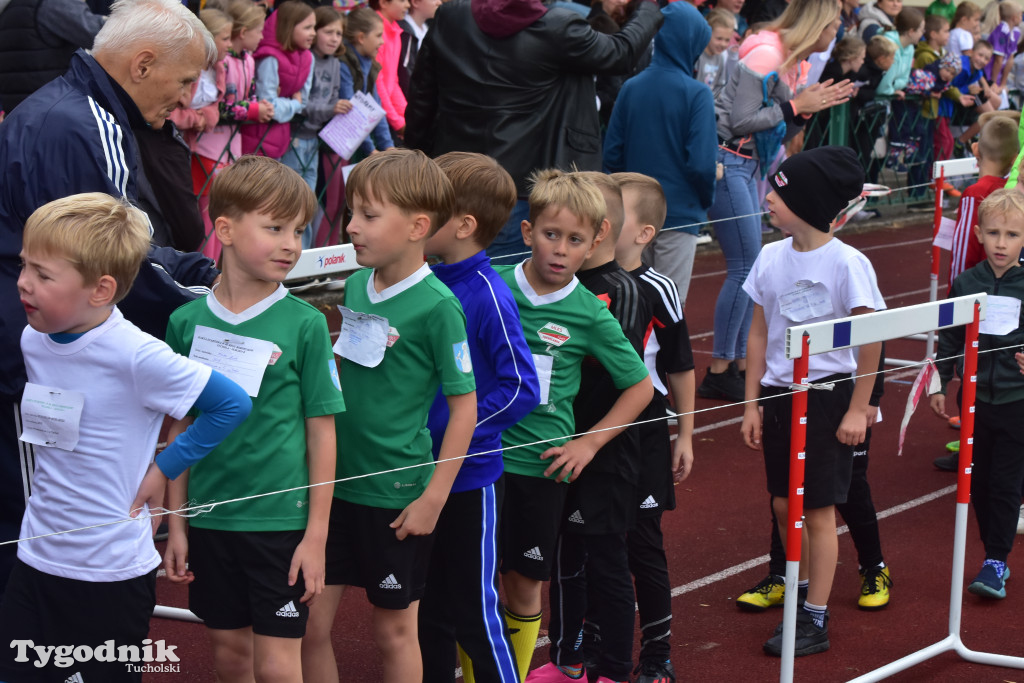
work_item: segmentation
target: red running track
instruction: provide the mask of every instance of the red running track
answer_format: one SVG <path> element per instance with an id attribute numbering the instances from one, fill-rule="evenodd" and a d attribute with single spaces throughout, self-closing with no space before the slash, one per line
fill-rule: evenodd
<path id="1" fill-rule="evenodd" d="M 678 508 L 663 518 L 673 587 L 673 661 L 680 681 L 778 681 L 780 661 L 762 654 L 761 646 L 781 619 L 781 609 L 762 614 L 742 613 L 733 600 L 765 575 L 770 523 L 761 456 L 743 446 L 739 433 L 740 408 L 698 398 L 695 443 L 695 465 L 691 477 L 677 488 Z M 890 606 L 879 612 L 859 612 L 856 603 L 860 588 L 855 552 L 847 536 L 840 540 L 840 561 L 831 598 L 830 652 L 796 660 L 796 681 L 846 681 L 944 638 L 947 626 L 955 500 L 955 475 L 935 470 L 930 462 L 956 434 L 922 407 L 910 422 L 902 457 L 896 456 L 898 429 L 913 373 L 889 372 L 882 406 L 884 420 L 874 428 L 869 476 L 877 509 L 886 515 L 880 522 L 884 554 L 894 581 Z M 839 234 L 870 257 L 890 308 L 928 301 L 930 225 Z M 1024 657 L 1024 581 L 1019 589 L 1011 579 L 1004 601 L 986 602 L 965 592 L 962 631 L 965 644 L 972 649 Z M 359 590 L 345 595 L 335 626 L 335 647 L 344 682 L 379 681 L 380 669 L 369 627 L 369 608 Z M 687 313 L 700 380 L 710 359 L 714 302 L 724 276 L 724 260 L 719 252 L 698 253 Z M 202 625 L 153 618 L 150 637 L 177 646 L 181 672 L 147 675 L 145 681 L 183 683 L 214 681 L 210 651 Z M 890 678 L 900 682 L 994 681 L 1024 681 L 1024 671 L 968 664 L 951 652 Z M 968 527 L 966 577 L 970 581 L 984 557 L 972 514 Z M 160 577 L 157 590 L 161 605 L 186 606 L 185 592 Z M 923 342 L 897 341 L 889 344 L 890 357 L 923 358 Z M 1018 550 L 1009 559 L 1015 575 L 1024 576 Z M 547 649 L 537 649 L 533 667 L 547 662 Z"/>

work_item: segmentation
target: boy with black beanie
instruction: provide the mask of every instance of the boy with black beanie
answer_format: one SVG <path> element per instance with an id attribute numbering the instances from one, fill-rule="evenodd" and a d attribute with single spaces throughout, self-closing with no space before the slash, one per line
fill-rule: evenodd
<path id="1" fill-rule="evenodd" d="M 756 305 L 749 337 L 745 409 L 741 433 L 748 448 L 760 450 L 763 437 L 767 485 L 780 526 L 788 517 L 792 361 L 785 359 L 785 330 L 794 324 L 820 322 L 885 309 L 871 264 L 863 254 L 833 237 L 834 218 L 862 191 L 864 176 L 854 151 L 848 148 L 828 146 L 802 152 L 786 160 L 769 179 L 773 189 L 766 197 L 771 222 L 791 237 L 763 247 L 743 286 Z M 838 556 L 834 505 L 846 502 L 852 467 L 852 447 L 862 442 L 876 412 L 869 404 L 873 381 L 850 382 L 850 378 L 877 371 L 881 343 L 854 347 L 811 356 L 808 376 L 811 384 L 834 383 L 833 391 L 809 391 L 804 488 L 806 562 L 801 562 L 800 580 L 808 580 L 807 599 L 797 616 L 795 652 L 797 656 L 823 652 L 829 648 L 827 602 Z M 781 656 L 782 635 L 780 630 L 763 645 L 767 654 Z M 763 399 L 763 421 L 758 409 L 757 398 Z"/>

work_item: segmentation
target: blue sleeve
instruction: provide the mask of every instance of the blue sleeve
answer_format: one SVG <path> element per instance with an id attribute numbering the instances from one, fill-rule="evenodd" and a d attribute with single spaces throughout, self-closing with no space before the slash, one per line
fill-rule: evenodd
<path id="1" fill-rule="evenodd" d="M 697 198 L 702 209 L 709 210 L 714 202 L 716 182 L 716 169 L 718 144 L 713 96 L 706 86 L 700 85 L 693 96 L 691 112 L 691 133 L 688 137 L 686 157 L 690 162 L 687 166 L 687 181 Z"/>
<path id="2" fill-rule="evenodd" d="M 202 412 L 192 425 L 156 457 L 156 464 L 169 479 L 176 479 L 189 467 L 199 461 L 217 446 L 248 417 L 252 407 L 251 399 L 236 383 L 216 371 L 212 371 L 207 383 L 194 405 Z"/>
<path id="3" fill-rule="evenodd" d="M 375 149 L 379 150 L 383 150 L 394 146 L 387 120 L 385 115 L 372 132 L 370 137 L 374 140 L 372 145 L 369 144 L 369 139 L 363 143 L 363 149 L 367 154 Z M 373 97 L 378 104 L 382 104 L 375 83 L 373 93 Z M 369 145 L 369 149 L 365 148 Z"/>
<path id="4" fill-rule="evenodd" d="M 340 78 L 339 99 L 351 100 L 354 95 L 354 82 L 351 70 L 347 63 L 342 62 L 340 66 Z"/>
<path id="5" fill-rule="evenodd" d="M 257 64 L 255 81 L 256 87 L 257 99 L 271 102 L 274 107 L 274 113 L 273 120 L 280 123 L 288 122 L 303 109 L 303 104 L 289 97 L 285 98 L 278 95 L 280 83 L 277 60 L 273 57 L 266 57 Z M 308 80 L 303 90 L 303 102 L 308 94 Z"/>

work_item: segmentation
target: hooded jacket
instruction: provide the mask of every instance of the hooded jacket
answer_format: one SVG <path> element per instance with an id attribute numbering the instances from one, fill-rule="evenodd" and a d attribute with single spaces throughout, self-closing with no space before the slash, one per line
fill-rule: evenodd
<path id="1" fill-rule="evenodd" d="M 527 178 L 534 170 L 551 167 L 599 170 L 601 166 L 601 144 L 594 75 L 630 72 L 663 20 L 654 2 L 642 2 L 617 35 L 596 33 L 579 14 L 568 9 L 546 7 L 537 0 L 453 0 L 440 7 L 417 57 L 406 115 L 406 143 L 433 156 L 456 150 L 489 154 L 505 167 L 515 180 L 519 197 L 527 196 Z"/>
<path id="2" fill-rule="evenodd" d="M 667 203 L 666 228 L 703 222 L 714 199 L 716 148 L 714 101 L 710 90 L 692 76 L 694 65 L 710 39 L 711 29 L 693 6 L 685 2 L 675 2 L 663 9 L 664 24 L 655 38 L 654 56 L 649 67 L 624 84 L 613 111 L 605 139 L 604 166 L 607 172 L 633 171 L 657 178 L 664 189 Z M 699 226 L 694 225 L 685 232 L 697 234 Z"/>

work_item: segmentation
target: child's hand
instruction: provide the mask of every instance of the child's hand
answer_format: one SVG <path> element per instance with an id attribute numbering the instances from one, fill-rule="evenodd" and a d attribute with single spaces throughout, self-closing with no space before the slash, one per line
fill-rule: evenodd
<path id="1" fill-rule="evenodd" d="M 975 102 L 975 97 L 972 95 L 962 94 L 960 98 L 960 102 L 963 107 L 970 107 L 974 106 Z"/>
<path id="2" fill-rule="evenodd" d="M 148 505 L 150 509 L 162 506 L 167 479 L 155 463 L 151 463 L 141 483 L 135 498 L 129 509 L 129 517 L 136 518 L 141 513 L 144 505 Z M 154 535 L 161 520 L 159 516 L 150 517 Z"/>
<path id="3" fill-rule="evenodd" d="M 352 105 L 350 101 L 345 99 L 341 99 L 337 101 L 337 102 L 333 110 L 335 114 L 343 114 L 347 113 L 352 110 Z"/>
<path id="4" fill-rule="evenodd" d="M 673 479 L 676 484 L 686 479 L 691 472 L 694 458 L 692 450 L 691 444 L 685 443 L 683 439 L 677 438 L 673 449 L 672 460 L 672 465 Z"/>
<path id="5" fill-rule="evenodd" d="M 187 569 L 188 545 L 187 537 L 184 533 L 171 528 L 169 532 L 163 559 L 163 563 L 167 578 L 173 583 L 182 584 L 191 583 L 194 579 L 194 573 Z"/>
<path id="6" fill-rule="evenodd" d="M 760 450 L 761 446 L 761 441 L 762 421 L 761 410 L 756 403 L 748 403 L 745 406 L 741 428 L 741 432 L 746 446 L 754 450 Z"/>
<path id="7" fill-rule="evenodd" d="M 866 437 L 866 432 L 869 422 L 868 413 L 862 410 L 852 408 L 846 412 L 836 433 L 837 440 L 846 445 L 854 446 L 863 442 Z M 876 408 L 869 406 L 868 411 L 877 411 Z"/>
<path id="8" fill-rule="evenodd" d="M 548 477 L 561 470 L 555 477 L 556 481 L 574 481 L 595 456 L 596 450 L 592 448 L 581 439 L 577 438 L 569 441 L 560 446 L 550 448 L 540 455 L 541 460 L 554 459 L 545 471 L 543 476 Z"/>
<path id="9" fill-rule="evenodd" d="M 427 535 L 433 532 L 440 514 L 443 508 L 443 502 L 439 505 L 427 499 L 422 495 L 408 505 L 389 526 L 396 530 L 396 538 L 401 541 L 410 535 L 418 536 Z"/>
<path id="10" fill-rule="evenodd" d="M 309 538 L 304 538 L 297 547 L 293 555 L 288 575 L 288 585 L 293 587 L 298 579 L 300 569 L 306 586 L 300 601 L 310 606 L 316 597 L 322 593 L 325 583 L 325 542 L 318 542 Z"/>
<path id="11" fill-rule="evenodd" d="M 205 131 L 206 127 L 206 118 L 200 115 L 197 119 L 193 129 L 197 133 L 201 133 Z"/>
<path id="12" fill-rule="evenodd" d="M 981 92 L 982 89 L 980 83 L 976 82 L 968 85 L 968 91 L 971 95 L 975 95 Z"/>
<path id="13" fill-rule="evenodd" d="M 901 90 L 897 90 L 895 91 L 894 92 L 894 96 L 898 99 L 902 100 L 905 99 L 906 95 L 905 91 Z"/>
<path id="14" fill-rule="evenodd" d="M 949 417 L 945 411 L 945 394 L 937 393 L 931 395 L 929 399 L 930 405 L 934 413 L 941 418 L 948 421 Z"/>
<path id="15" fill-rule="evenodd" d="M 996 84 L 991 84 L 989 89 L 992 95 L 998 96 L 1002 94 L 1003 86 Z"/>
<path id="16" fill-rule="evenodd" d="M 258 121 L 261 123 L 266 123 L 270 121 L 274 114 L 274 108 L 272 103 L 265 100 L 260 100 L 258 107 Z"/>
<path id="17" fill-rule="evenodd" d="M 1024 374 L 1024 353 L 1020 352 L 1016 352 L 1014 356 L 1021 374 Z M 1016 187 L 1020 187 L 1019 183 Z"/>
<path id="18" fill-rule="evenodd" d="M 938 99 L 940 98 L 942 93 L 938 91 L 933 91 L 930 93 L 930 97 L 934 99 Z"/>
<path id="19" fill-rule="evenodd" d="M 302 97 L 301 90 L 300 92 L 297 92 L 290 98 L 300 103 L 302 103 Z"/>

